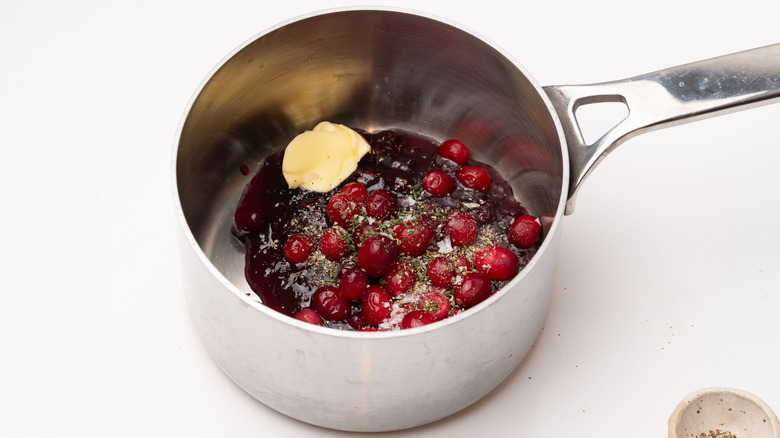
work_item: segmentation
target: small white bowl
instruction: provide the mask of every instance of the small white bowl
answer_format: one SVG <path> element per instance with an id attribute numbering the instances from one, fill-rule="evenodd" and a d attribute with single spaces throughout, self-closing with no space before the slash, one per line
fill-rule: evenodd
<path id="1" fill-rule="evenodd" d="M 700 438 L 701 434 L 707 434 L 711 431 L 722 431 L 729 432 L 738 438 L 780 438 L 780 424 L 776 415 L 765 403 L 752 394 L 736 389 L 715 387 L 703 389 L 693 392 L 683 399 L 672 414 L 669 420 L 669 438 Z"/>

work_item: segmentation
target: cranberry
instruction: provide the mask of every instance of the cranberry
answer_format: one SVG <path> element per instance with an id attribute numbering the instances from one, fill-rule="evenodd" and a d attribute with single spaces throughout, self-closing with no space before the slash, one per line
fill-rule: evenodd
<path id="1" fill-rule="evenodd" d="M 361 330 L 367 327 L 368 324 L 365 318 L 362 314 L 353 314 L 348 318 L 347 323 L 355 330 Z"/>
<path id="2" fill-rule="evenodd" d="M 355 201 L 361 204 L 366 200 L 368 194 L 366 186 L 358 182 L 351 182 L 343 186 L 340 192 L 350 195 Z"/>
<path id="3" fill-rule="evenodd" d="M 521 249 L 526 249 L 534 246 L 540 237 L 542 228 L 540 223 L 535 216 L 527 215 L 523 215 L 516 218 L 511 225 L 508 232 L 508 238 L 509 242 Z"/>
<path id="4" fill-rule="evenodd" d="M 512 278 L 519 271 L 519 261 L 516 255 L 508 249 L 497 245 L 480 248 L 476 253 L 474 259 L 474 265 L 476 269 L 486 275 L 492 280 L 500 281 Z"/>
<path id="5" fill-rule="evenodd" d="M 375 223 L 370 223 L 364 220 L 355 226 L 352 235 L 352 240 L 354 245 L 358 246 L 367 238 L 373 236 L 379 235 L 380 231 L 379 226 Z"/>
<path id="6" fill-rule="evenodd" d="M 301 310 L 294 314 L 294 318 L 304 322 L 310 323 L 316 325 L 321 325 L 321 318 L 319 314 L 315 310 L 310 308 L 306 308 Z"/>
<path id="7" fill-rule="evenodd" d="M 440 256 L 435 258 L 428 264 L 427 271 L 428 276 L 433 284 L 437 286 L 446 287 L 451 286 L 454 280 L 456 272 L 455 271 L 455 267 L 447 258 Z"/>
<path id="8" fill-rule="evenodd" d="M 437 321 L 446 318 L 450 310 L 450 303 L 446 296 L 439 292 L 430 291 L 422 294 L 420 305 L 421 310 L 424 310 L 434 315 Z"/>
<path id="9" fill-rule="evenodd" d="M 428 290 L 430 292 L 442 294 L 446 294 L 450 288 L 446 287 L 439 286 L 431 284 Z"/>
<path id="10" fill-rule="evenodd" d="M 456 304 L 465 308 L 473 307 L 483 301 L 490 296 L 491 288 L 490 279 L 482 273 L 478 272 L 470 272 L 465 275 L 463 280 L 453 291 L 453 296 Z"/>
<path id="11" fill-rule="evenodd" d="M 401 323 L 401 329 L 407 329 L 419 327 L 429 324 L 436 321 L 436 319 L 431 313 L 424 311 L 418 310 L 407 313 L 404 317 Z"/>
<path id="12" fill-rule="evenodd" d="M 402 254 L 417 256 L 424 253 L 434 238 L 434 232 L 429 226 L 422 222 L 418 221 L 410 221 L 399 224 L 393 228 L 393 232 L 394 236 L 397 241 L 398 251 Z"/>
<path id="13" fill-rule="evenodd" d="M 452 246 L 467 246 L 472 244 L 476 238 L 477 230 L 477 222 L 471 215 L 463 211 L 457 210 L 452 213 L 447 219 L 445 226 L 446 233 L 449 235 Z"/>
<path id="14" fill-rule="evenodd" d="M 366 199 L 365 206 L 367 215 L 374 218 L 382 220 L 387 218 L 397 211 L 398 205 L 397 197 L 390 192 L 382 188 L 371 193 Z"/>
<path id="15" fill-rule="evenodd" d="M 444 213 L 444 209 L 433 202 L 426 202 L 421 207 L 419 215 L 419 221 L 427 225 L 435 232 L 440 229 L 446 218 L 446 214 Z"/>
<path id="16" fill-rule="evenodd" d="M 306 260 L 313 250 L 316 243 L 313 238 L 303 235 L 294 235 L 289 236 L 283 247 L 283 252 L 286 259 L 292 263 L 300 263 Z"/>
<path id="17" fill-rule="evenodd" d="M 455 182 L 452 177 L 445 173 L 437 170 L 429 173 L 423 180 L 423 189 L 434 196 L 440 197 L 445 196 L 451 193 L 455 190 L 456 186 Z"/>
<path id="18" fill-rule="evenodd" d="M 360 210 L 360 205 L 351 195 L 344 193 L 337 193 L 328 200 L 327 207 L 327 214 L 332 222 L 345 228 L 348 228 L 353 218 Z"/>
<path id="19" fill-rule="evenodd" d="M 383 285 L 388 293 L 393 297 L 397 297 L 407 292 L 415 285 L 416 281 L 415 273 L 410 264 L 404 261 L 396 261 L 393 264 L 389 272 L 382 277 Z"/>
<path id="20" fill-rule="evenodd" d="M 338 261 L 348 254 L 350 250 L 349 238 L 345 230 L 341 228 L 335 227 L 324 231 L 320 239 L 320 248 L 325 257 L 333 261 Z"/>
<path id="21" fill-rule="evenodd" d="M 379 235 L 365 239 L 360 245 L 358 249 L 357 260 L 360 267 L 364 269 L 367 274 L 372 277 L 381 277 L 389 271 L 397 255 L 397 248 L 395 242 L 390 238 L 384 235 Z"/>
<path id="22" fill-rule="evenodd" d="M 438 154 L 443 157 L 451 160 L 458 164 L 463 165 L 470 159 L 470 151 L 463 143 L 455 139 L 450 139 L 443 142 L 437 149 Z"/>
<path id="23" fill-rule="evenodd" d="M 323 286 L 316 291 L 312 297 L 312 305 L 317 312 L 322 318 L 334 321 L 340 321 L 345 319 L 349 316 L 350 310 L 350 305 L 347 299 L 340 294 L 335 286 Z"/>
<path id="24" fill-rule="evenodd" d="M 265 217 L 259 206 L 252 204 L 240 204 L 237 208 L 234 214 L 234 222 L 236 230 L 239 234 L 247 234 L 259 232 L 264 222 Z"/>
<path id="25" fill-rule="evenodd" d="M 485 168 L 469 166 L 463 166 L 457 171 L 456 176 L 457 180 L 466 187 L 479 191 L 484 192 L 489 190 L 492 183 L 492 179 Z"/>
<path id="26" fill-rule="evenodd" d="M 392 310 L 391 299 L 387 292 L 380 285 L 371 285 L 361 301 L 361 311 L 367 323 L 371 325 L 378 325 L 388 318 L 389 318 Z"/>
<path id="27" fill-rule="evenodd" d="M 339 291 L 344 298 L 353 301 L 357 301 L 361 299 L 368 287 L 369 281 L 367 274 L 360 267 L 353 267 L 347 269 L 342 275 L 338 287 Z"/>

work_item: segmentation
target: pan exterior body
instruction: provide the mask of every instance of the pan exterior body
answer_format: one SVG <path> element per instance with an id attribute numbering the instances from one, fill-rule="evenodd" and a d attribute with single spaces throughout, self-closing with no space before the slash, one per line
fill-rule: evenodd
<path id="1" fill-rule="evenodd" d="M 267 406 L 299 420 L 328 428 L 355 431 L 385 431 L 415 427 L 450 415 L 481 399 L 510 375 L 531 348 L 542 327 L 549 306 L 568 179 L 568 158 L 554 111 L 544 92 L 515 62 L 476 35 L 441 21 L 403 12 L 370 9 L 329 12 L 298 19 L 261 34 L 231 55 L 205 82 L 193 100 L 182 123 L 175 164 L 186 297 L 194 324 L 212 358 L 240 387 Z M 231 234 L 232 213 L 248 180 L 238 170 L 241 165 L 256 166 L 268 155 L 283 148 L 295 135 L 325 120 L 371 131 L 389 129 L 414 132 L 436 139 L 458 138 L 471 147 L 473 157 L 497 167 L 532 214 L 545 218 L 546 238 L 530 264 L 504 288 L 478 306 L 449 319 L 416 329 L 391 332 L 345 332 L 306 324 L 272 311 L 255 300 L 244 279 L 244 248 Z"/>

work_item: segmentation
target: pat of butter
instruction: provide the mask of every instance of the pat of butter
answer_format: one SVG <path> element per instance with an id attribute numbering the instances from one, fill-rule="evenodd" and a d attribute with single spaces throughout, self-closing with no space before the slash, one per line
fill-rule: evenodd
<path id="1" fill-rule="evenodd" d="M 360 134 L 345 126 L 328 122 L 321 122 L 310 131 L 306 131 L 293 139 L 285 150 L 282 165 L 282 171 L 285 179 L 291 189 L 301 187 L 318 192 L 326 192 L 336 187 L 355 171 L 360 160 L 370 150 L 370 146 Z"/>

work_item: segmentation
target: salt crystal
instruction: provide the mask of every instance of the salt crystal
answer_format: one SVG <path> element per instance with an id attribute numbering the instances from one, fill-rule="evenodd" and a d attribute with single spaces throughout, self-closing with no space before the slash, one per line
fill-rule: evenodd
<path id="1" fill-rule="evenodd" d="M 402 207 L 411 207 L 415 205 L 417 201 L 415 201 L 413 197 L 406 195 L 408 196 L 403 196 L 398 198 L 398 205 Z"/>
<path id="2" fill-rule="evenodd" d="M 438 250 L 439 253 L 444 254 L 451 253 L 453 250 L 449 236 L 445 236 L 442 240 L 437 242 Z"/>

